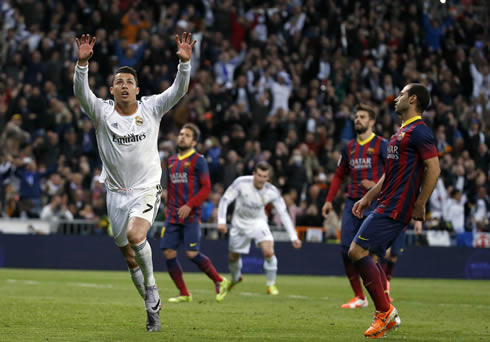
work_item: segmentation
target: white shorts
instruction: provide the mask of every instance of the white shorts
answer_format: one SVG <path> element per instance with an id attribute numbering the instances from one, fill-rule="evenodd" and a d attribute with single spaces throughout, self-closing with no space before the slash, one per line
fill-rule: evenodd
<path id="1" fill-rule="evenodd" d="M 112 229 L 114 239 L 117 246 L 121 247 L 125 246 L 129 243 L 126 234 L 128 222 L 131 217 L 139 217 L 144 219 L 153 224 L 155 218 L 159 208 L 161 192 L 161 186 L 158 185 L 150 188 L 128 191 L 107 191 L 107 206 L 108 214 Z"/>
<path id="2" fill-rule="evenodd" d="M 273 241 L 273 237 L 267 224 L 261 225 L 252 231 L 247 232 L 235 227 L 230 228 L 229 243 L 229 251 L 234 253 L 243 254 L 248 254 L 250 249 L 251 240 L 254 239 L 256 246 L 263 241 Z"/>

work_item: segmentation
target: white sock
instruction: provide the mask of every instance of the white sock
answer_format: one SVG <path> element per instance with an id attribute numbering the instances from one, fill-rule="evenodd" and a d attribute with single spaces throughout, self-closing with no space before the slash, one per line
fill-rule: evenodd
<path id="1" fill-rule="evenodd" d="M 271 285 L 275 284 L 275 280 L 276 280 L 278 264 L 277 259 L 275 255 L 272 256 L 272 257 L 268 259 L 266 258 L 264 261 L 264 270 L 266 271 L 267 281 L 267 286 L 271 286 Z"/>
<path id="2" fill-rule="evenodd" d="M 155 286 L 155 280 L 153 275 L 152 252 L 151 248 L 146 239 L 144 241 L 137 245 L 131 245 L 135 253 L 135 259 L 138 264 L 139 265 L 144 277 L 144 282 L 145 286 Z"/>
<path id="3" fill-rule="evenodd" d="M 144 300 L 145 297 L 145 290 L 144 277 L 142 272 L 141 271 L 140 267 L 133 269 L 128 268 L 133 282 L 140 295 Z"/>
<path id="4" fill-rule="evenodd" d="M 237 262 L 229 262 L 229 269 L 233 283 L 238 281 L 240 279 L 241 275 L 242 261 L 240 257 Z"/>

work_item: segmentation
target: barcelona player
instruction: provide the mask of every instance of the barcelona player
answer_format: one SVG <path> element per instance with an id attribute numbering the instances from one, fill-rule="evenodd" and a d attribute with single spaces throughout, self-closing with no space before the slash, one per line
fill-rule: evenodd
<path id="1" fill-rule="evenodd" d="M 376 119 L 376 114 L 373 108 L 362 104 L 357 107 L 354 122 L 357 137 L 349 142 L 344 148 L 322 210 L 323 217 L 327 218 L 329 212 L 332 208 L 332 203 L 344 178 L 350 176 L 350 180 L 342 218 L 341 239 L 341 252 L 345 271 L 355 295 L 356 296 L 340 307 L 352 309 L 369 306 L 363 291 L 358 270 L 348 256 L 348 250 L 365 217 L 371 212 L 373 205 L 365 211 L 363 218 L 358 218 L 352 214 L 352 206 L 372 187 L 377 183 L 384 173 L 387 149 L 387 141 L 383 138 L 374 134 L 373 129 Z"/>
<path id="2" fill-rule="evenodd" d="M 432 132 L 422 119 L 422 113 L 428 107 L 430 100 L 430 95 L 428 90 L 423 84 L 411 83 L 404 87 L 395 101 L 395 112 L 401 116 L 402 125 L 389 141 L 385 174 L 374 187 L 370 189 L 362 199 L 355 203 L 352 211 L 358 218 L 362 218 L 363 212 L 369 207 L 373 200 L 377 199 L 377 204 L 374 210 L 364 221 L 350 246 L 349 253 L 359 271 L 364 284 L 371 296 L 376 308 L 375 316 L 370 327 L 364 332 L 364 336 L 370 338 L 381 338 L 392 329 L 400 326 L 401 320 L 395 307 L 391 305 L 384 290 L 381 272 L 371 257 L 369 251 L 375 251 L 382 254 L 389 245 L 412 219 L 423 221 L 425 217 L 425 206 L 435 186 L 440 173 L 440 169 L 435 140 Z"/>
<path id="3" fill-rule="evenodd" d="M 178 296 L 169 298 L 169 302 L 178 303 L 192 301 L 192 296 L 184 282 L 182 268 L 177 259 L 177 249 L 181 243 L 184 245 L 186 256 L 194 263 L 213 281 L 217 293 L 216 298 L 217 302 L 223 300 L 227 293 L 229 281 L 218 274 L 210 259 L 199 250 L 201 233 L 200 226 L 201 204 L 207 197 L 211 188 L 207 162 L 203 156 L 194 150 L 199 139 L 200 131 L 194 124 L 185 124 L 180 131 L 177 142 L 178 153 L 169 158 L 167 166 L 167 217 L 160 242 L 160 246 L 163 250 L 169 274 L 180 292 Z"/>

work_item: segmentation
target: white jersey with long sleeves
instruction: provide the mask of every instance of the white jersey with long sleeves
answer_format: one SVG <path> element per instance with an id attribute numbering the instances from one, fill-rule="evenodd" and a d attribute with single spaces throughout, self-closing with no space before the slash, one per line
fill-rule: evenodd
<path id="1" fill-rule="evenodd" d="M 103 169 L 101 181 L 105 181 L 109 190 L 124 189 L 143 189 L 159 184 L 162 172 L 157 144 L 158 139 L 160 122 L 164 114 L 170 110 L 187 92 L 190 78 L 191 63 L 179 63 L 177 75 L 173 84 L 161 94 L 144 97 L 138 101 L 137 111 L 131 115 L 120 115 L 115 108 L 115 102 L 111 100 L 103 100 L 95 96 L 88 85 L 88 66 L 82 67 L 77 64 L 74 77 L 74 92 L 84 110 L 94 123 L 100 156 L 103 162 Z"/>
<path id="2" fill-rule="evenodd" d="M 267 224 L 267 216 L 265 212 L 265 208 L 269 203 L 273 204 L 279 215 L 282 223 L 288 233 L 290 240 L 293 241 L 298 239 L 296 231 L 287 210 L 286 205 L 280 193 L 276 187 L 269 183 L 265 183 L 263 189 L 257 189 L 253 183 L 253 176 L 243 176 L 237 178 L 228 188 L 225 192 L 219 203 L 218 214 L 218 224 L 226 224 L 226 216 L 228 205 L 232 202 L 236 200 L 232 220 L 232 229 L 239 229 L 245 232 L 250 232 L 259 227 Z"/>

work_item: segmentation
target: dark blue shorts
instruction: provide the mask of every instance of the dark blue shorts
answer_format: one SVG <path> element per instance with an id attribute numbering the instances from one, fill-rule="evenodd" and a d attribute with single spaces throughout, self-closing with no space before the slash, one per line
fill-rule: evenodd
<path id="1" fill-rule="evenodd" d="M 405 230 L 403 229 L 396 238 L 391 245 L 391 256 L 398 256 L 402 254 L 404 247 L 405 235 Z"/>
<path id="2" fill-rule="evenodd" d="M 359 231 L 354 240 L 360 246 L 380 256 L 384 256 L 388 247 L 391 245 L 406 225 L 399 221 L 394 220 L 387 216 L 382 215 L 375 212 L 372 212 L 364 221 L 359 230 Z"/>
<path id="3" fill-rule="evenodd" d="M 344 205 L 344 209 L 342 217 L 341 236 L 340 240 L 341 250 L 343 254 L 347 254 L 352 241 L 355 237 L 365 219 L 371 212 L 374 208 L 374 200 L 372 205 L 364 211 L 364 218 L 360 219 L 353 215 L 352 210 L 353 205 L 358 201 L 356 200 L 347 198 Z"/>
<path id="4" fill-rule="evenodd" d="M 183 243 L 185 250 L 199 251 L 200 245 L 201 231 L 199 222 L 179 224 L 174 224 L 166 222 L 164 227 L 162 228 L 160 244 L 160 249 L 172 249 L 177 250 L 180 244 Z"/>

